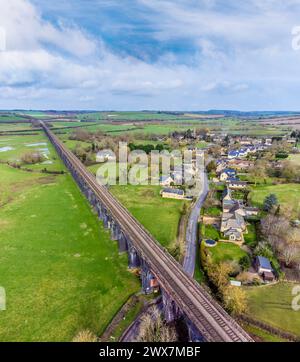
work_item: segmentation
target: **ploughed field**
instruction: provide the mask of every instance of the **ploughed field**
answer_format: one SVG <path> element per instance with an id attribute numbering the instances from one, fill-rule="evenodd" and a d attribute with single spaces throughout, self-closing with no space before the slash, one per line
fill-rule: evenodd
<path id="1" fill-rule="evenodd" d="M 4 164 L 0 164 L 0 285 L 6 289 L 6 311 L 1 311 L 0 326 L 0 341 L 70 341 L 81 330 L 88 329 L 100 336 L 107 325 L 129 296 L 140 289 L 139 279 L 127 271 L 127 256 L 118 254 L 117 243 L 110 240 L 109 234 L 101 224 L 69 174 L 60 175 L 42 174 L 39 169 L 46 165 L 34 165 L 36 169 L 31 172 L 16 169 Z M 7 137 L 0 137 L 0 148 L 9 146 L 14 149 L 0 152 L 0 161 L 18 159 L 21 153 L 28 149 L 27 144 L 46 143 L 41 146 L 47 148 L 52 170 L 66 170 L 44 135 L 37 136 L 17 136 L 6 142 Z"/>

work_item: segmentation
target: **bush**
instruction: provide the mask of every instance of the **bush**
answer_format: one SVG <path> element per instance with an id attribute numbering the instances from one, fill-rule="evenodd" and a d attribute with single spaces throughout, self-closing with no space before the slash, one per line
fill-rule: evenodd
<path id="1" fill-rule="evenodd" d="M 271 211 L 273 208 L 274 207 L 278 205 L 278 200 L 276 195 L 274 194 L 270 194 L 265 198 L 263 206 L 263 210 L 267 212 Z"/>
<path id="2" fill-rule="evenodd" d="M 274 256 L 273 252 L 269 244 L 265 242 L 260 242 L 254 250 L 254 256 L 262 256 L 268 259 L 272 259 Z"/>
<path id="3" fill-rule="evenodd" d="M 82 331 L 81 331 L 74 337 L 73 342 L 98 342 L 98 340 L 97 336 L 90 331 L 88 330 L 84 330 Z"/>
<path id="4" fill-rule="evenodd" d="M 238 287 L 232 286 L 228 286 L 224 289 L 223 294 L 223 300 L 225 308 L 232 314 L 235 315 L 240 315 L 247 311 L 247 299 L 245 291 Z"/>
<path id="5" fill-rule="evenodd" d="M 27 152 L 21 156 L 21 161 L 25 164 L 32 164 L 41 163 L 44 159 L 43 155 L 39 152 Z"/>
<path id="6" fill-rule="evenodd" d="M 243 256 L 240 260 L 239 263 L 239 264 L 241 267 L 243 271 L 247 270 L 249 269 L 251 265 L 251 261 L 248 255 Z"/>

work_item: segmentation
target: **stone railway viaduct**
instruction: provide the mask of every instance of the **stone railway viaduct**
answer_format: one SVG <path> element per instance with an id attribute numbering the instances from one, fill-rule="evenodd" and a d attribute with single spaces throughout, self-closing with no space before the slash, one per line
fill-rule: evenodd
<path id="1" fill-rule="evenodd" d="M 225 311 L 204 288 L 184 272 L 182 267 L 153 237 L 103 185 L 98 184 L 95 177 L 90 173 L 73 153 L 67 149 L 51 130 L 41 121 L 41 126 L 80 188 L 104 224 L 111 232 L 111 238 L 118 241 L 119 252 L 128 252 L 129 268 L 140 268 L 141 272 L 142 288 L 145 293 L 151 293 L 154 285 L 158 282 L 162 295 L 163 309 L 166 320 L 170 322 L 180 317 L 184 317 L 187 323 L 190 341 L 225 342 L 252 342 L 251 338 Z"/>

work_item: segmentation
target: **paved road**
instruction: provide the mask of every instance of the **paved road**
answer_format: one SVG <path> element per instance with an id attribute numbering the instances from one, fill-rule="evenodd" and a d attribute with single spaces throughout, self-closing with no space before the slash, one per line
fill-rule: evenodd
<path id="1" fill-rule="evenodd" d="M 207 196 L 209 189 L 208 180 L 206 172 L 204 172 L 203 177 L 203 181 L 202 186 L 199 191 L 199 196 L 193 207 L 189 217 L 186 233 L 186 249 L 185 256 L 183 264 L 183 267 L 187 274 L 193 277 L 194 275 L 196 259 L 196 255 L 197 239 L 198 241 L 197 235 L 198 227 L 197 227 L 200 211 L 205 200 Z"/>
<path id="2" fill-rule="evenodd" d="M 157 305 L 158 308 L 161 309 L 161 297 L 158 297 L 152 302 L 145 306 L 143 310 L 132 323 L 124 332 L 122 336 L 120 337 L 119 342 L 135 342 L 139 334 L 140 326 L 141 325 L 143 316 L 145 316 L 153 306 Z"/>

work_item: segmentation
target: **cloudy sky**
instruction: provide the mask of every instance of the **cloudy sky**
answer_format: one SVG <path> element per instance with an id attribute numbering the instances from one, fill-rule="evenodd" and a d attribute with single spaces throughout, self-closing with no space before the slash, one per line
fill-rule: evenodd
<path id="1" fill-rule="evenodd" d="M 20 108 L 33 109 L 69 109 L 128 110 L 152 109 L 173 110 L 235 109 L 246 110 L 300 110 L 300 51 L 292 48 L 292 29 L 300 24 L 300 0 L 87 0 L 0 0 L 0 109 Z"/>

